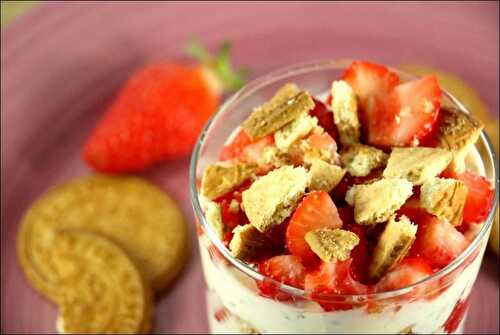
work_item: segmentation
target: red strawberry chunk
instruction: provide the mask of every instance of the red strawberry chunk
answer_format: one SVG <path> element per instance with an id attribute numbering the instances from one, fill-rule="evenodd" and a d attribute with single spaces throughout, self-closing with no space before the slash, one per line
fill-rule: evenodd
<path id="1" fill-rule="evenodd" d="M 286 244 L 286 231 L 288 227 L 289 223 L 289 220 L 285 220 L 284 222 L 271 228 L 263 234 L 265 234 L 265 235 L 273 245 L 279 246 L 285 248 Z"/>
<path id="2" fill-rule="evenodd" d="M 241 128 L 233 139 L 229 144 L 224 146 L 221 152 L 220 156 L 220 160 L 228 160 L 239 157 L 243 149 L 244 148 L 252 143 L 251 137 Z"/>
<path id="3" fill-rule="evenodd" d="M 384 96 L 399 84 L 399 78 L 397 74 L 391 71 L 385 66 L 373 63 L 362 61 L 354 61 L 348 69 L 344 72 L 342 79 L 348 82 L 364 106 L 368 101 L 374 97 L 379 97 Z"/>
<path id="4" fill-rule="evenodd" d="M 346 229 L 356 234 L 360 240 L 357 246 L 355 246 L 351 252 L 352 263 L 350 267 L 352 278 L 363 283 L 367 283 L 369 281 L 368 270 L 370 259 L 370 251 L 367 238 L 366 229 L 364 226 L 354 223 L 347 226 Z"/>
<path id="5" fill-rule="evenodd" d="M 337 209 L 342 222 L 346 229 L 350 230 L 355 223 L 354 218 L 354 208 L 350 206 L 342 206 L 344 207 L 340 207 Z M 355 232 L 354 230 L 351 231 Z"/>
<path id="6" fill-rule="evenodd" d="M 371 292 L 371 288 L 355 280 L 351 275 L 351 268 L 352 258 L 343 262 L 322 262 L 317 270 L 307 274 L 305 277 L 305 291 L 311 298 L 319 303 L 325 311 L 342 310 L 347 310 L 353 308 L 353 304 L 350 302 L 342 301 L 342 299 L 334 299 L 326 295 L 346 295 L 350 294 L 357 295 L 366 294 Z"/>
<path id="7" fill-rule="evenodd" d="M 235 201 L 240 204 L 242 200 L 242 192 L 250 187 L 252 181 L 248 180 L 234 190 L 220 197 L 215 200 L 221 207 L 221 213 L 222 219 L 224 226 L 224 242 L 228 245 L 231 240 L 233 235 L 232 231 L 236 226 L 240 225 L 244 225 L 250 222 L 249 221 L 245 213 L 238 206 L 236 209 L 232 208 L 231 203 Z"/>
<path id="8" fill-rule="evenodd" d="M 318 123 L 337 143 L 339 139 L 338 131 L 333 118 L 333 113 L 328 109 L 326 105 L 317 99 L 313 99 L 315 103 L 315 107 L 309 112 L 310 115 L 318 119 Z"/>
<path id="9" fill-rule="evenodd" d="M 304 264 L 308 264 L 317 260 L 317 256 L 310 248 L 304 238 L 307 232 L 315 229 L 326 228 L 331 228 L 333 229 L 342 227 L 342 222 L 340 218 L 336 207 L 329 195 L 323 191 L 314 191 L 304 197 L 291 217 L 286 233 L 286 243 L 289 251 L 301 259 Z"/>
<path id="10" fill-rule="evenodd" d="M 365 111 L 369 118 L 367 126 L 367 135 L 366 139 L 369 144 L 382 147 L 418 145 L 433 129 L 437 119 L 439 112 L 441 97 L 441 91 L 437 80 L 435 76 L 428 76 L 419 80 L 405 83 L 397 86 L 385 97 L 370 104 Z"/>
<path id="11" fill-rule="evenodd" d="M 465 183 L 468 189 L 467 199 L 464 208 L 463 222 L 468 224 L 471 223 L 478 223 L 483 221 L 487 218 L 493 203 L 494 197 L 494 190 L 492 184 L 487 178 L 480 176 L 468 171 L 460 174 L 449 171 L 442 174 L 446 177 L 457 179 Z"/>
<path id="12" fill-rule="evenodd" d="M 327 133 L 318 134 L 316 133 L 312 133 L 307 139 L 307 140 L 311 147 L 321 150 L 325 151 L 330 152 L 331 156 L 331 157 L 335 157 L 338 148 L 337 145 L 336 141 Z"/>
<path id="13" fill-rule="evenodd" d="M 274 137 L 271 135 L 269 135 L 259 139 L 243 148 L 240 158 L 243 162 L 250 163 L 261 163 L 263 155 L 266 148 L 274 145 Z"/>
<path id="14" fill-rule="evenodd" d="M 280 256 L 276 256 L 259 263 L 259 271 L 264 275 L 284 284 L 298 288 L 304 288 L 304 283 L 306 272 L 305 268 L 297 257 L 292 255 L 282 255 Z M 271 281 L 265 280 L 257 283 L 260 292 L 263 296 L 279 300 L 290 300 L 292 297 L 288 294 L 280 290 L 279 286 Z"/>
<path id="15" fill-rule="evenodd" d="M 429 222 L 425 222 L 423 226 L 419 226 L 418 230 L 423 230 L 418 235 L 414 246 L 421 256 L 425 258 L 434 266 L 438 268 L 441 268 L 447 265 L 466 249 L 470 242 L 452 225 L 446 221 L 442 221 L 435 217 L 431 217 Z"/>
<path id="16" fill-rule="evenodd" d="M 254 141 L 250 137 L 242 128 L 241 128 L 229 145 L 224 146 L 220 154 L 220 160 L 228 160 L 235 159 L 242 162 L 249 163 L 254 163 L 258 164 L 262 163 L 262 157 L 266 148 L 274 145 L 274 139 L 272 135 L 269 135 Z M 270 167 L 265 167 L 266 172 Z"/>
<path id="17" fill-rule="evenodd" d="M 377 292 L 382 292 L 400 289 L 420 281 L 429 276 L 434 272 L 426 260 L 416 257 L 418 258 L 407 258 L 397 265 L 384 276 L 380 279 L 375 288 Z"/>
<path id="18" fill-rule="evenodd" d="M 214 318 L 220 323 L 224 322 L 225 321 L 229 318 L 231 314 L 229 310 L 225 307 L 222 307 L 217 310 L 216 310 L 214 314 Z"/>
<path id="19" fill-rule="evenodd" d="M 431 219 L 434 217 L 425 210 L 425 209 L 421 207 L 419 197 L 420 196 L 413 194 L 406 202 L 397 212 L 398 217 L 404 215 L 408 217 L 411 221 L 419 226 L 419 231 L 418 229 L 417 234 L 423 229 L 422 226 L 431 221 Z"/>
<path id="20" fill-rule="evenodd" d="M 359 104 L 358 114 L 362 125 L 363 134 L 366 140 L 373 131 L 379 127 L 378 122 L 378 111 L 382 107 L 378 107 L 381 103 L 381 99 L 387 95 L 390 91 L 399 84 L 399 78 L 397 74 L 392 72 L 385 66 L 362 61 L 354 61 L 346 71 L 342 77 L 353 89 L 358 98 Z"/>

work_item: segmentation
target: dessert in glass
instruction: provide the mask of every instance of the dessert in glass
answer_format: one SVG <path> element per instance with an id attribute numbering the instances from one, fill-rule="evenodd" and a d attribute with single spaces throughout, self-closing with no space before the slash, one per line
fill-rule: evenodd
<path id="1" fill-rule="evenodd" d="M 205 127 L 193 152 L 190 171 L 190 184 L 204 274 L 207 285 L 207 307 L 211 333 L 252 333 L 461 333 L 469 304 L 469 296 L 481 264 L 498 199 L 498 166 L 488 139 L 482 131 L 482 127 L 456 99 L 441 89 L 435 76 L 417 78 L 385 66 L 361 61 L 325 61 L 281 70 L 255 80 L 231 97 Z"/>

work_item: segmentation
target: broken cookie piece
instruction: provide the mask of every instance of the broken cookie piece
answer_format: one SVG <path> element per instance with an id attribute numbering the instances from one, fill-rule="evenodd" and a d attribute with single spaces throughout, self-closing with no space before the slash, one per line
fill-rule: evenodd
<path id="1" fill-rule="evenodd" d="M 369 267 L 369 275 L 373 278 L 380 278 L 396 264 L 404 258 L 408 252 L 415 239 L 417 230 L 417 226 L 411 223 L 411 221 L 404 215 L 398 220 L 396 220 L 395 216 L 391 216 L 385 227 L 383 232 L 380 236 L 374 251 L 374 256 Z"/>
<path id="2" fill-rule="evenodd" d="M 303 195 L 308 184 L 308 172 L 302 167 L 284 166 L 280 168 L 272 171 L 255 181 L 250 188 L 242 193 L 243 206 L 246 214 L 252 225 L 256 227 L 259 231 L 263 232 L 276 225 L 281 223 L 284 219 L 290 215 Z"/>
<path id="3" fill-rule="evenodd" d="M 344 145 L 350 145 L 359 142 L 360 132 L 360 125 L 357 112 L 357 102 L 355 93 L 349 84 L 342 80 L 338 81 L 334 81 L 331 88 L 332 102 L 331 106 L 333 113 L 335 123 L 339 132 L 340 142 Z"/>
<path id="4" fill-rule="evenodd" d="M 260 160 L 260 166 L 271 166 L 277 168 L 287 165 L 291 165 L 291 160 L 287 152 L 281 150 L 276 147 L 272 146 L 264 149 L 262 156 Z"/>
<path id="5" fill-rule="evenodd" d="M 304 137 L 312 131 L 316 126 L 317 128 L 318 120 L 314 117 L 312 117 L 306 113 L 299 116 L 299 117 L 275 132 L 274 137 L 275 143 L 279 150 L 287 151 L 290 145 L 299 139 Z"/>
<path id="6" fill-rule="evenodd" d="M 381 150 L 374 147 L 361 144 L 355 144 L 342 151 L 340 158 L 343 165 L 351 176 L 362 177 L 367 176 L 372 170 L 383 166 L 387 163 L 388 155 Z"/>
<path id="7" fill-rule="evenodd" d="M 477 140 L 484 125 L 479 121 L 467 114 L 456 109 L 444 109 L 441 111 L 442 115 L 442 120 L 438 134 L 438 146 L 449 150 L 453 152 L 452 168 L 458 172 L 465 172 L 465 165 L 464 160 L 467 153 Z"/>
<path id="8" fill-rule="evenodd" d="M 420 201 L 421 205 L 430 213 L 441 219 L 446 219 L 454 226 L 458 226 L 462 223 L 464 207 L 468 191 L 467 186 L 461 181 L 455 179 L 439 178 L 433 178 L 427 181 L 421 186 Z"/>
<path id="9" fill-rule="evenodd" d="M 346 230 L 338 229 L 330 229 L 326 228 L 324 229 L 317 229 L 310 231 L 305 235 L 305 239 L 312 251 L 318 255 L 323 261 L 328 262 L 335 260 L 344 261 L 348 259 L 351 251 L 359 242 L 359 238 L 356 234 Z"/>
<path id="10" fill-rule="evenodd" d="M 314 103 L 308 92 L 300 91 L 295 84 L 287 84 L 279 90 L 273 98 L 269 101 L 260 106 L 255 108 L 251 115 L 243 122 L 242 127 L 251 138 L 256 139 L 271 134 L 297 118 L 301 115 L 306 113 L 314 107 Z"/>
<path id="11" fill-rule="evenodd" d="M 271 247 L 269 241 L 264 234 L 259 231 L 253 226 L 251 224 L 247 224 L 242 226 L 237 226 L 233 231 L 233 237 L 229 245 L 232 255 L 237 258 L 243 260 L 252 260 L 257 256 L 261 255 L 263 251 L 270 250 Z"/>
<path id="12" fill-rule="evenodd" d="M 345 197 L 346 202 L 350 205 L 354 207 L 354 218 L 356 223 L 366 225 L 373 225 L 377 223 L 384 222 L 388 220 L 392 214 L 400 208 L 412 194 L 412 185 L 408 180 L 400 178 L 395 178 L 385 179 L 385 178 L 369 184 L 355 185 L 348 190 Z"/>
<path id="13" fill-rule="evenodd" d="M 438 148 L 416 147 L 411 148 L 406 147 L 404 148 L 393 148 L 386 167 L 382 174 L 386 178 L 405 178 L 415 185 L 422 185 L 425 181 L 438 175 L 448 166 L 452 158 L 452 154 L 449 150 Z"/>
<path id="14" fill-rule="evenodd" d="M 223 239 L 224 233 L 224 225 L 222 219 L 221 209 L 220 205 L 212 201 L 204 201 L 204 205 L 203 203 L 205 217 L 207 221 L 210 226 L 214 231 L 219 239 Z"/>
<path id="15" fill-rule="evenodd" d="M 205 168 L 201 184 L 201 194 L 211 200 L 223 195 L 237 187 L 252 175 L 255 172 L 256 166 L 249 164 L 216 163 L 217 164 L 210 164 Z"/>
<path id="16" fill-rule="evenodd" d="M 309 174 L 310 181 L 309 184 L 309 190 L 321 190 L 326 192 L 330 192 L 334 188 L 335 188 L 345 175 L 346 171 L 339 166 L 330 164 L 320 159 L 316 158 L 312 158 L 311 163 Z"/>

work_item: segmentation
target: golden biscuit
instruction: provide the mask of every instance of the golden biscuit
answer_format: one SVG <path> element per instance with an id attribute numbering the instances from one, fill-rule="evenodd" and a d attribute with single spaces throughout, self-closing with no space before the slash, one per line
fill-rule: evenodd
<path id="1" fill-rule="evenodd" d="M 132 262 L 120 248 L 104 238 L 93 234 L 74 231 L 66 231 L 57 234 L 50 252 L 51 262 L 56 270 L 65 275 L 60 277 L 58 283 L 52 283 L 60 292 L 57 302 L 59 306 L 59 318 L 57 323 L 59 330 L 64 333 L 136 333 L 142 331 L 144 326 L 150 322 L 152 307 L 151 292 L 141 275 Z"/>
<path id="2" fill-rule="evenodd" d="M 168 285 L 181 270 L 187 255 L 187 228 L 181 211 L 172 199 L 159 189 L 146 181 L 135 177 L 117 177 L 96 175 L 77 179 L 50 190 L 33 204 L 23 218 L 18 238 L 18 255 L 22 266 L 27 276 L 40 291 L 54 301 L 55 295 L 46 289 L 46 283 L 54 282 L 58 275 L 52 271 L 45 261 L 47 253 L 54 241 L 54 234 L 61 229 L 77 229 L 99 234 L 109 239 L 124 250 L 151 285 L 156 292 Z"/>

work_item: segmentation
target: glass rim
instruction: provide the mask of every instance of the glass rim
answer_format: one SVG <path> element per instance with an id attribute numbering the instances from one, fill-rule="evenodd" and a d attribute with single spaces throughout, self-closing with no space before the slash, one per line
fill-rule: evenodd
<path id="1" fill-rule="evenodd" d="M 293 287 L 264 275 L 248 264 L 234 257 L 226 246 L 221 241 L 206 219 L 199 200 L 196 179 L 196 171 L 198 164 L 200 152 L 205 140 L 207 133 L 215 119 L 232 105 L 236 101 L 254 93 L 258 89 L 264 87 L 280 79 L 305 73 L 330 69 L 334 70 L 345 68 L 352 63 L 352 60 L 342 59 L 338 60 L 326 60 L 314 62 L 301 63 L 278 69 L 256 78 L 249 82 L 228 98 L 210 118 L 203 128 L 198 138 L 192 153 L 189 170 L 189 184 L 191 201 L 194 212 L 202 227 L 209 237 L 211 241 L 230 263 L 246 275 L 255 280 L 273 283 L 283 292 L 299 297 L 310 299 L 306 290 Z M 429 276 L 410 285 L 390 291 L 362 294 L 327 294 L 321 295 L 321 299 L 357 299 L 358 301 L 368 299 L 385 299 L 406 294 L 419 286 L 442 278 L 454 271 L 475 251 L 492 225 L 499 198 L 499 180 L 498 176 L 499 170 L 498 162 L 490 139 L 483 129 L 480 134 L 480 138 L 486 145 L 488 157 L 494 170 L 494 185 L 495 193 L 491 209 L 483 225 L 474 239 L 462 253 L 446 266 Z M 463 112 L 470 114 L 467 108 L 456 98 L 442 88 L 442 93 Z M 410 78 L 420 78 L 393 67 L 387 67 L 392 71 Z"/>

